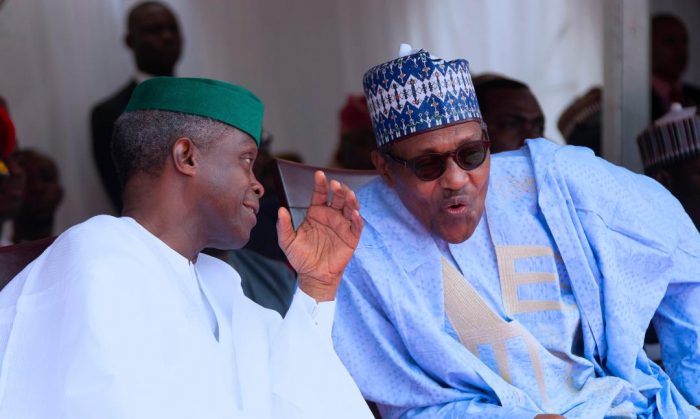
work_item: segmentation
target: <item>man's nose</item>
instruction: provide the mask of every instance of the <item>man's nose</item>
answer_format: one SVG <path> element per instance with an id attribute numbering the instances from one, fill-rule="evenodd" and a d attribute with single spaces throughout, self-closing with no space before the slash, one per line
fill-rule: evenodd
<path id="1" fill-rule="evenodd" d="M 452 156 L 446 160 L 446 170 L 440 178 L 439 181 L 441 186 L 446 189 L 455 190 L 459 190 L 463 188 L 465 184 L 469 182 L 469 176 L 468 172 L 460 167 L 456 162 Z"/>
<path id="2" fill-rule="evenodd" d="M 522 123 L 521 128 L 521 135 L 523 139 L 527 139 L 538 138 L 542 136 L 543 134 L 540 122 L 536 120 L 527 120 Z"/>
<path id="3" fill-rule="evenodd" d="M 179 34 L 177 30 L 173 28 L 169 28 L 165 27 L 167 28 L 162 28 L 160 31 L 160 37 L 164 40 L 168 42 L 173 42 L 179 38 Z"/>
<path id="4" fill-rule="evenodd" d="M 263 196 L 265 191 L 263 185 L 253 176 L 252 190 L 256 195 L 259 200 Z"/>

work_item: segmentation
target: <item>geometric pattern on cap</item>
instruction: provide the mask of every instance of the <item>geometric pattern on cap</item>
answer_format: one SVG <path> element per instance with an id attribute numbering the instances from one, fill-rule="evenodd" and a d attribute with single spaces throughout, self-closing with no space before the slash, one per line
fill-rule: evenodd
<path id="1" fill-rule="evenodd" d="M 700 156 L 700 116 L 695 108 L 685 108 L 678 112 L 672 111 L 647 128 L 638 136 L 637 140 L 644 168 L 648 169 L 658 167 L 663 167 L 688 158 Z"/>
<path id="2" fill-rule="evenodd" d="M 420 50 L 415 53 L 379 65 L 366 72 L 363 78 L 363 86 L 378 146 L 382 146 L 405 137 L 442 126 L 470 120 L 482 120 L 467 61 L 463 59 L 448 61 L 432 57 L 426 50 Z"/>

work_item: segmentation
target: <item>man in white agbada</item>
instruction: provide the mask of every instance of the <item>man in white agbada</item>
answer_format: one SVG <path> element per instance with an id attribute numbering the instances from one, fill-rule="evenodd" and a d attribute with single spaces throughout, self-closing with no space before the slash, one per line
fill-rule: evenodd
<path id="1" fill-rule="evenodd" d="M 342 272 L 359 240 L 362 224 L 354 192 L 331 180 L 332 201 L 327 205 L 328 188 L 323 173 L 316 173 L 312 204 L 305 222 L 295 233 L 287 210 L 280 209 L 278 228 L 280 244 L 298 274 L 299 289 L 285 318 L 248 300 L 241 291 L 239 275 L 225 263 L 199 252 L 205 247 L 238 248 L 248 240 L 263 189 L 252 173 L 263 116 L 263 103 L 245 89 L 222 82 L 200 79 L 156 78 L 140 84 L 115 128 L 113 156 L 124 185 L 125 208 L 122 217 L 97 216 L 68 230 L 0 292 L 0 418 L 352 418 L 371 417 L 361 395 L 333 351 L 331 337 L 335 294 Z"/>

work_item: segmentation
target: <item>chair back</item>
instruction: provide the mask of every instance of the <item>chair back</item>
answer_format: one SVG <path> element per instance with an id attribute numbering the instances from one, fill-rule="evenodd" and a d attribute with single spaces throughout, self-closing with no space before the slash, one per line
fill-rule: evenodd
<path id="1" fill-rule="evenodd" d="M 55 240 L 55 236 L 43 239 L 7 246 L 0 247 L 0 290 L 2 290 L 10 281 L 14 277 L 31 262 L 35 259 Z"/>
<path id="2" fill-rule="evenodd" d="M 310 203 L 314 183 L 313 179 L 315 171 L 320 170 L 324 171 L 329 180 L 334 179 L 348 186 L 355 191 L 378 176 L 378 172 L 371 170 L 354 170 L 335 168 L 327 168 L 312 166 L 280 159 L 274 159 L 276 167 L 274 171 L 276 188 L 281 204 L 290 210 L 293 225 L 296 230 L 302 222 Z"/>

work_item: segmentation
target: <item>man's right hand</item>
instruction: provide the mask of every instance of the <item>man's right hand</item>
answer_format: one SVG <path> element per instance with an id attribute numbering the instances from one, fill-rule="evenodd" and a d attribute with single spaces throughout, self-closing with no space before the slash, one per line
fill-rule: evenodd
<path id="1" fill-rule="evenodd" d="M 293 228 L 289 212 L 284 208 L 279 208 L 277 228 L 279 243 L 289 262 L 297 273 L 299 286 L 305 293 L 319 302 L 333 300 L 345 268 L 358 244 L 363 226 L 363 221 L 359 213 L 359 203 L 353 191 L 348 187 L 334 180 L 330 182 L 330 190 L 333 194 L 330 204 L 327 203 L 329 192 L 325 174 L 318 170 L 314 176 L 314 187 L 310 206 L 303 222 L 295 232 Z"/>

